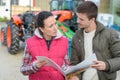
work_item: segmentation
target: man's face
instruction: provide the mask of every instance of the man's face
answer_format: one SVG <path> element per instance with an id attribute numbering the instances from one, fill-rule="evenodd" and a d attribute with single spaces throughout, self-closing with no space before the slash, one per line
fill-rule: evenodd
<path id="1" fill-rule="evenodd" d="M 92 20 L 91 18 L 90 21 L 85 13 L 77 13 L 78 18 L 77 19 L 78 27 L 82 29 L 82 28 L 86 29 L 90 27 Z"/>
<path id="2" fill-rule="evenodd" d="M 43 34 L 46 39 L 50 39 L 52 36 L 56 36 L 57 34 L 57 28 L 56 21 L 54 17 L 55 16 L 52 16 L 48 17 L 48 18 L 44 20 L 44 28 L 40 28 L 40 29 L 43 33 Z"/>

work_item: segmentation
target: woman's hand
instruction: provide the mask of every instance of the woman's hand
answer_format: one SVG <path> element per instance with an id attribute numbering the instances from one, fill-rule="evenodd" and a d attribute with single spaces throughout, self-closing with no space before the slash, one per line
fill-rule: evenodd
<path id="1" fill-rule="evenodd" d="M 96 64 L 92 64 L 91 66 L 92 68 L 96 68 L 98 70 L 105 70 L 106 68 L 106 66 L 105 62 L 96 60 L 92 61 Z"/>
<path id="2" fill-rule="evenodd" d="M 40 60 L 36 60 L 35 62 L 35 66 L 38 68 L 39 68 L 44 65 L 48 63 L 44 60 L 38 61 Z"/>

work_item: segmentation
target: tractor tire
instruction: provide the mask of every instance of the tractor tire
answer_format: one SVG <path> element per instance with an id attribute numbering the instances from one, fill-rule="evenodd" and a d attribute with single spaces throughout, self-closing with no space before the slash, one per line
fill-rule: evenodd
<path id="1" fill-rule="evenodd" d="M 6 28 L 4 27 L 2 27 L 0 33 L 1 31 L 1 37 L 0 35 L 1 43 L 2 45 L 6 45 Z"/>
<path id="2" fill-rule="evenodd" d="M 16 54 L 19 49 L 19 40 L 20 42 L 19 38 L 19 34 L 18 36 L 19 32 L 19 28 L 14 24 L 11 26 L 8 25 L 7 29 L 6 30 L 7 34 L 6 39 L 7 37 L 6 41 L 7 39 L 7 44 L 8 52 L 11 54 Z"/>

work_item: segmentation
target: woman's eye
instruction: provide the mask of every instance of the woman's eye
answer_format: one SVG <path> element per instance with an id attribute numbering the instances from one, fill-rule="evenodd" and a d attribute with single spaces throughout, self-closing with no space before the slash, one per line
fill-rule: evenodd
<path id="1" fill-rule="evenodd" d="M 57 22 L 53 24 L 50 25 L 52 26 L 49 26 L 50 28 L 54 26 L 57 26 Z"/>

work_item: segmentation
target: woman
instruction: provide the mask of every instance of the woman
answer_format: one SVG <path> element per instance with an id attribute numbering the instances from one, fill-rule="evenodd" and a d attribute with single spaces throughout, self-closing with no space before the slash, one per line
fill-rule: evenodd
<path id="1" fill-rule="evenodd" d="M 26 46 L 23 59 L 23 63 L 20 70 L 25 75 L 29 75 L 29 80 L 64 80 L 64 78 L 62 74 L 52 67 L 48 66 L 44 66 L 47 62 L 43 60 L 44 61 L 40 61 L 36 59 L 36 56 L 44 56 L 49 58 L 55 62 L 57 63 L 61 68 L 64 63 L 64 62 L 68 64 L 67 52 L 68 50 L 68 39 L 61 35 L 57 30 L 56 20 L 55 19 L 52 13 L 47 11 L 43 11 L 39 13 L 37 17 L 37 26 L 38 26 L 36 30 L 35 31 L 35 35 L 32 37 L 26 40 Z"/>

